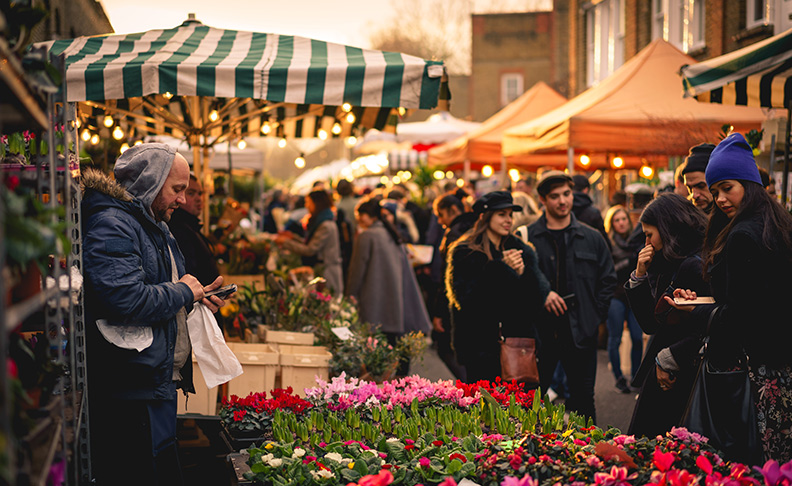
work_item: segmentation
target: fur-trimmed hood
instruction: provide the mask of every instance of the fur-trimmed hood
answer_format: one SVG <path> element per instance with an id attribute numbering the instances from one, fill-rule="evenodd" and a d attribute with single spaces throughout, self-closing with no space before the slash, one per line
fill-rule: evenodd
<path id="1" fill-rule="evenodd" d="M 88 169 L 83 172 L 81 180 L 81 186 L 83 197 L 87 189 L 91 189 L 124 202 L 131 202 L 135 199 L 129 192 L 110 176 L 98 170 L 92 169 Z"/>

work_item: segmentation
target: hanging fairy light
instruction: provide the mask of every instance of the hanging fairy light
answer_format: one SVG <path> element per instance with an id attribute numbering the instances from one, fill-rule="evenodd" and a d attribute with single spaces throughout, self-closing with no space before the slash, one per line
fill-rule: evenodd
<path id="1" fill-rule="evenodd" d="M 302 154 L 296 158 L 294 162 L 295 166 L 300 169 L 304 168 L 306 164 L 306 161 Z"/>
<path id="2" fill-rule="evenodd" d="M 350 103 L 343 103 L 342 108 L 343 111 L 347 113 L 349 113 L 350 112 L 352 108 Z"/>
<path id="3" fill-rule="evenodd" d="M 406 112 L 406 109 L 403 107 L 399 107 L 398 109 L 398 113 L 401 117 L 405 116 Z"/>
<path id="4" fill-rule="evenodd" d="M 103 125 L 108 128 L 114 125 L 114 119 L 109 115 L 105 115 L 104 119 L 103 120 Z"/>
<path id="5" fill-rule="evenodd" d="M 99 143 L 100 139 L 99 135 L 95 134 L 91 136 L 90 141 L 91 144 L 96 145 Z"/>
<path id="6" fill-rule="evenodd" d="M 654 175 L 654 170 L 651 166 L 647 165 L 645 165 L 640 168 L 640 175 L 644 178 L 648 179 L 652 179 Z"/>
<path id="7" fill-rule="evenodd" d="M 463 179 L 459 178 L 456 182 L 457 187 L 461 188 L 465 185 L 465 181 Z"/>
<path id="8" fill-rule="evenodd" d="M 493 170 L 492 166 L 488 165 L 486 165 L 482 168 L 481 172 L 482 176 L 486 177 L 490 177 L 492 176 L 494 171 Z"/>
<path id="9" fill-rule="evenodd" d="M 120 126 L 116 126 L 113 131 L 112 135 L 115 140 L 120 140 L 123 138 L 125 134 L 123 130 Z"/>
<path id="10" fill-rule="evenodd" d="M 583 167 L 587 167 L 590 165 L 591 161 L 590 156 L 586 154 L 582 154 L 579 159 L 580 163 Z"/>
<path id="11" fill-rule="evenodd" d="M 90 130 L 84 129 L 81 134 L 81 139 L 85 142 L 89 142 L 87 141 L 91 140 L 91 135 L 89 131 Z"/>
<path id="12" fill-rule="evenodd" d="M 74 126 L 78 129 L 80 128 L 82 124 L 80 118 L 76 118 L 78 119 L 74 120 Z"/>
<path id="13" fill-rule="evenodd" d="M 354 136 L 350 136 L 345 139 L 346 146 L 348 147 L 352 147 L 356 144 L 357 140 L 358 139 Z"/>
<path id="14" fill-rule="evenodd" d="M 265 135 L 268 135 L 271 131 L 271 127 L 268 121 L 264 123 L 261 128 L 261 133 Z"/>
<path id="15" fill-rule="evenodd" d="M 445 172 L 445 178 L 450 179 L 451 179 L 455 176 L 454 175 L 453 171 L 449 171 L 451 170 Z"/>
<path id="16" fill-rule="evenodd" d="M 435 172 L 434 170 L 433 176 L 435 180 L 441 180 L 445 177 L 445 173 L 444 172 L 440 170 L 436 170 Z"/>
<path id="17" fill-rule="evenodd" d="M 617 169 L 621 169 L 624 165 L 624 161 L 622 157 L 617 156 L 612 159 L 611 163 L 613 168 Z"/>
<path id="18" fill-rule="evenodd" d="M 162 96 L 169 100 L 173 97 L 173 94 L 169 92 L 165 92 Z"/>
<path id="19" fill-rule="evenodd" d="M 383 184 L 388 184 L 389 180 L 389 178 L 388 177 L 383 175 L 382 177 L 381 175 L 380 182 Z"/>
<path id="20" fill-rule="evenodd" d="M 245 140 L 244 139 L 240 139 L 237 145 L 237 146 L 240 150 L 244 150 L 247 146 L 247 144 Z"/>
<path id="21" fill-rule="evenodd" d="M 510 178 L 513 182 L 516 182 L 520 180 L 520 173 L 518 169 L 511 168 L 508 173 Z"/>
<path id="22" fill-rule="evenodd" d="M 326 130 L 323 129 L 319 129 L 317 133 L 318 138 L 322 140 L 326 140 L 328 138 L 328 134 Z"/>
<path id="23" fill-rule="evenodd" d="M 397 175 L 398 176 L 394 176 L 392 179 L 393 184 L 400 184 L 401 182 L 401 178 Z"/>
<path id="24" fill-rule="evenodd" d="M 128 144 L 129 143 L 123 143 L 120 148 L 120 153 L 122 154 L 127 150 L 130 148 Z"/>
<path id="25" fill-rule="evenodd" d="M 219 114 L 217 110 L 212 110 L 209 115 L 209 120 L 212 122 L 214 122 L 218 120 L 219 116 Z"/>
<path id="26" fill-rule="evenodd" d="M 353 113 L 349 113 L 346 117 L 346 121 L 351 124 L 355 122 L 356 118 L 354 114 Z"/>
<path id="27" fill-rule="evenodd" d="M 134 146 L 137 146 L 142 144 L 143 143 L 142 140 L 138 140 L 134 142 Z"/>
<path id="28" fill-rule="evenodd" d="M 285 138 L 281 138 L 278 142 L 278 147 L 281 148 L 285 148 L 287 144 L 287 142 Z"/>
<path id="29" fill-rule="evenodd" d="M 331 131 L 332 131 L 333 134 L 338 135 L 341 133 L 342 129 L 341 125 L 340 124 L 336 122 L 333 126 Z"/>

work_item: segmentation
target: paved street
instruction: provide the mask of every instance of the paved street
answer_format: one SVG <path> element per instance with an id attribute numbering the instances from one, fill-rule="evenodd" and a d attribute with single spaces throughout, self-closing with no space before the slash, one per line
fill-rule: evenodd
<path id="1" fill-rule="evenodd" d="M 607 350 L 598 350 L 598 368 L 595 392 L 595 401 L 598 417 L 598 425 L 604 428 L 611 426 L 618 428 L 623 432 L 627 432 L 635 402 L 636 393 L 624 394 L 617 390 L 614 385 L 615 381 L 608 367 L 608 361 Z M 433 381 L 443 379 L 454 379 L 452 374 L 438 356 L 435 350 L 430 347 L 426 351 L 423 361 L 415 360 L 411 363 L 410 373 L 419 375 Z"/>

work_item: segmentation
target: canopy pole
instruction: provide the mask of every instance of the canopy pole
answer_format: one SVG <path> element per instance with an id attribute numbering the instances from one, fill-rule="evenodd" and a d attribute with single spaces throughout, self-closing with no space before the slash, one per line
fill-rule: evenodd
<path id="1" fill-rule="evenodd" d="M 463 166 L 463 178 L 466 184 L 470 182 L 471 176 L 471 165 L 470 160 L 466 158 L 464 161 Z"/>
<path id="2" fill-rule="evenodd" d="M 567 170 L 570 175 L 574 172 L 574 148 L 570 146 L 567 150 Z"/>
<path id="3" fill-rule="evenodd" d="M 785 144 L 784 167 L 782 183 L 782 204 L 785 209 L 787 209 L 787 197 L 789 173 L 789 163 L 790 141 L 790 132 L 792 129 L 792 98 L 787 103 L 787 120 L 785 136 Z"/>
<path id="4" fill-rule="evenodd" d="M 507 166 L 506 161 L 506 157 L 502 155 L 501 158 L 501 163 L 500 174 L 499 176 L 501 188 L 503 188 L 511 184 L 508 184 L 508 178 L 506 166 Z"/>

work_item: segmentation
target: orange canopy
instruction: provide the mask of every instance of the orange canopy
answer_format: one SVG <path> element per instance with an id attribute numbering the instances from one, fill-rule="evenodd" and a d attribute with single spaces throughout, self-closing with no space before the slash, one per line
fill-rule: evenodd
<path id="1" fill-rule="evenodd" d="M 682 98 L 678 73 L 680 67 L 696 61 L 659 38 L 651 43 L 606 79 L 549 113 L 507 130 L 503 139 L 503 154 L 509 159 L 530 154 L 563 154 L 571 147 L 577 153 L 597 153 L 623 156 L 627 165 L 643 156 L 686 155 L 691 146 L 705 142 L 716 143 L 722 126 L 730 123 L 736 131 L 743 132 L 759 128 L 766 115 L 763 109 L 738 106 L 729 106 L 699 103 L 691 98 Z"/>
<path id="2" fill-rule="evenodd" d="M 545 83 L 540 81 L 531 88 L 488 119 L 475 129 L 465 135 L 429 150 L 428 155 L 428 162 L 430 166 L 440 166 L 445 167 L 461 165 L 466 160 L 470 161 L 472 168 L 477 169 L 484 165 L 498 165 L 501 161 L 501 141 L 506 130 L 512 127 L 529 121 L 552 110 L 566 102 L 566 98 L 559 94 Z M 517 157 L 509 160 L 510 164 L 520 164 L 526 157 Z M 561 157 L 561 163 L 565 164 L 565 158 Z"/>

